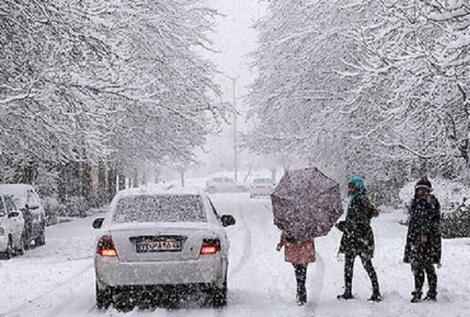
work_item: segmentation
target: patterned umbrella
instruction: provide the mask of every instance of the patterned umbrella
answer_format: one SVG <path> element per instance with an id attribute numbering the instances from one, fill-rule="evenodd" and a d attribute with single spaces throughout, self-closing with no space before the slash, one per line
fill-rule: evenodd
<path id="1" fill-rule="evenodd" d="M 274 224 L 280 229 L 285 231 L 288 236 L 300 241 L 309 240 L 318 237 L 327 235 L 336 222 L 343 213 L 339 184 L 328 177 L 316 168 L 313 167 L 300 170 L 289 171 L 285 173 L 271 196 L 274 218 Z"/>

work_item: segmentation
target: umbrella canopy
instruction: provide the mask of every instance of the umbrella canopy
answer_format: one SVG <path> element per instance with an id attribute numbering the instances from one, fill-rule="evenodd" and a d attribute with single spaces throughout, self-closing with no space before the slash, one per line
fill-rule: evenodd
<path id="1" fill-rule="evenodd" d="M 340 189 L 338 183 L 328 177 L 316 168 L 313 167 L 300 170 L 289 171 L 284 174 L 271 196 L 274 218 L 274 223 L 277 227 L 286 232 L 288 236 L 301 241 L 307 240 L 326 235 L 332 228 L 343 212 Z"/>

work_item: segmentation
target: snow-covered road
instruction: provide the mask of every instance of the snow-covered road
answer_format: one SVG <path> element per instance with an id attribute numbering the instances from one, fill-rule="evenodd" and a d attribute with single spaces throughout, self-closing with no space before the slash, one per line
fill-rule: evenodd
<path id="1" fill-rule="evenodd" d="M 470 308 L 470 239 L 444 241 L 443 266 L 439 271 L 439 301 L 435 303 L 410 304 L 409 299 L 413 283 L 409 266 L 401 263 L 405 234 L 405 228 L 397 224 L 397 214 L 384 214 L 374 221 L 377 244 L 377 252 L 374 261 L 379 275 L 384 301 L 380 303 L 370 303 L 366 301 L 370 293 L 370 286 L 365 273 L 358 262 L 354 282 L 355 299 L 349 302 L 337 302 L 336 295 L 342 292 L 342 263 L 337 261 L 336 255 L 340 234 L 334 229 L 328 237 L 317 239 L 318 262 L 309 267 L 308 282 L 309 304 L 298 308 L 295 303 L 295 282 L 293 268 L 283 261 L 282 255 L 274 250 L 280 233 L 272 224 L 271 208 L 269 200 L 251 200 L 245 195 L 214 195 L 214 202 L 220 213 L 232 213 L 238 220 L 237 226 L 228 229 L 232 246 L 230 259 L 229 284 L 229 303 L 227 307 L 219 310 L 204 308 L 186 308 L 171 310 L 157 308 L 153 311 L 141 311 L 137 309 L 129 313 L 122 313 L 111 309 L 105 312 L 97 310 L 94 303 L 94 282 L 93 259 L 95 233 L 91 226 L 92 218 L 77 220 L 47 228 L 47 245 L 27 252 L 24 256 L 7 261 L 0 261 L 0 317 L 27 316 L 43 317 L 64 316 L 215 316 L 219 317 L 288 316 L 401 316 L 467 316 Z"/>

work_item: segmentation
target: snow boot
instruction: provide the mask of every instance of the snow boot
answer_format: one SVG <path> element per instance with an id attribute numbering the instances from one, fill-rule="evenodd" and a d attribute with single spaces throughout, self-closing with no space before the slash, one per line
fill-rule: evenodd
<path id="1" fill-rule="evenodd" d="M 428 292 L 426 298 L 425 296 L 424 301 L 433 301 L 433 302 L 437 301 L 437 293 L 435 292 L 430 292 L 432 291 Z"/>
<path id="2" fill-rule="evenodd" d="M 350 291 L 345 291 L 344 294 L 340 295 L 337 296 L 337 299 L 340 300 L 349 300 L 354 298 L 354 297 Z"/>
<path id="3" fill-rule="evenodd" d="M 422 292 L 420 291 L 414 291 L 413 293 L 412 291 L 412 296 L 413 296 L 411 300 L 411 303 L 418 303 L 422 301 Z"/>
<path id="4" fill-rule="evenodd" d="M 372 295 L 368 300 L 368 301 L 379 302 L 382 300 L 382 296 L 378 290 L 374 290 Z"/>
<path id="5" fill-rule="evenodd" d="M 296 301 L 299 306 L 303 306 L 307 301 L 307 294 L 305 286 L 299 286 L 297 290 Z"/>
<path id="6" fill-rule="evenodd" d="M 296 301 L 297 305 L 300 306 L 304 306 L 306 304 L 306 300 L 304 299 L 302 299 L 297 296 Z"/>

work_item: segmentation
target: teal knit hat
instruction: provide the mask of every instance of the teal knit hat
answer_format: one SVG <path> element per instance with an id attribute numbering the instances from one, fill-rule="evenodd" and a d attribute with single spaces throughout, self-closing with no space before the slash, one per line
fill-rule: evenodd
<path id="1" fill-rule="evenodd" d="M 363 179 L 359 177 L 352 177 L 348 184 L 349 187 L 355 186 L 356 190 L 352 195 L 350 198 L 350 204 L 359 197 L 366 194 L 367 192 L 367 188 Z"/>
<path id="2" fill-rule="evenodd" d="M 360 191 L 366 192 L 367 190 L 367 188 L 363 179 L 359 177 L 352 177 L 348 184 L 348 186 L 353 186 L 355 187 Z"/>

